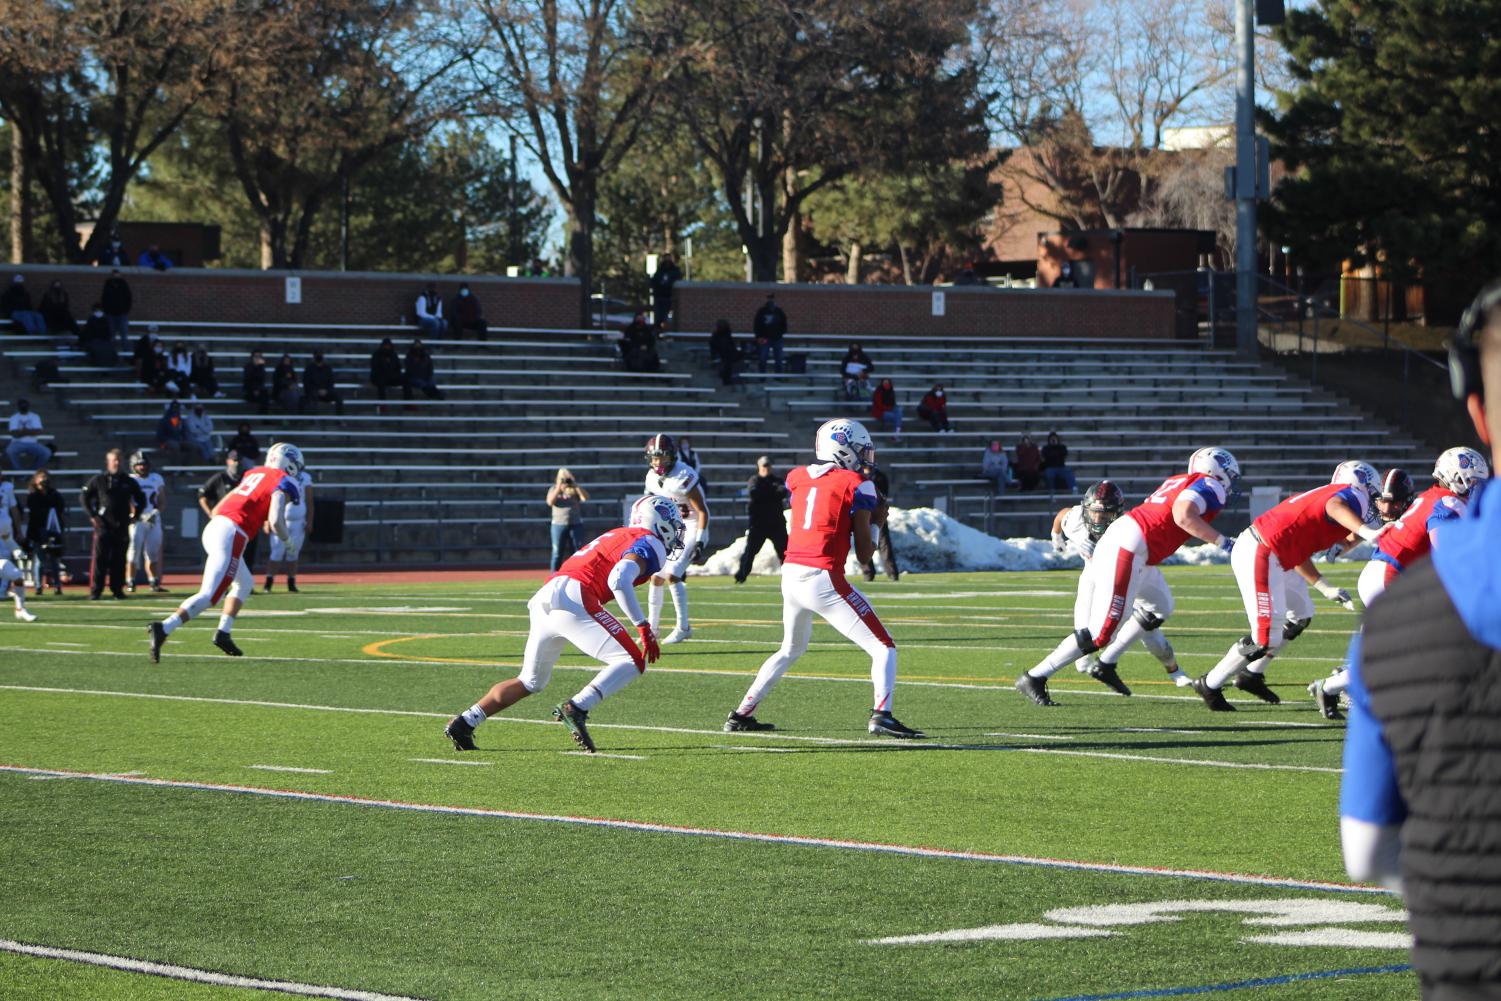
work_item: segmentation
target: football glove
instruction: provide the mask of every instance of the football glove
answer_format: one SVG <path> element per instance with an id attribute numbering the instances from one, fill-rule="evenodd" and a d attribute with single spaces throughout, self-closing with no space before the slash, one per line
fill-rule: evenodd
<path id="1" fill-rule="evenodd" d="M 1216 545 L 1227 554 L 1233 553 L 1235 542 L 1235 538 L 1227 535 L 1222 535 Z"/>
<path id="2" fill-rule="evenodd" d="M 1335 543 L 1328 549 L 1324 555 L 1326 560 L 1331 562 L 1337 560 L 1344 552 L 1345 548 L 1342 543 Z"/>
<path id="3" fill-rule="evenodd" d="M 1324 597 L 1341 605 L 1350 611 L 1354 611 L 1354 603 L 1348 591 L 1336 586 L 1321 578 L 1313 586 Z"/>
<path id="4" fill-rule="evenodd" d="M 1056 554 L 1063 555 L 1067 547 L 1066 537 L 1061 533 L 1054 533 L 1051 537 L 1051 542 L 1053 550 Z"/>
<path id="5" fill-rule="evenodd" d="M 647 663 L 654 663 L 660 658 L 660 647 L 656 637 L 649 623 L 642 623 L 636 626 Z"/>

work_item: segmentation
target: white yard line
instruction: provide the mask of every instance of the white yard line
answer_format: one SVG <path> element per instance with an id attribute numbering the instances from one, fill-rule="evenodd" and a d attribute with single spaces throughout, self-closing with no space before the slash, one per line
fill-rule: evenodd
<path id="1" fill-rule="evenodd" d="M 1069 741 L 1075 738 L 1070 736 L 1012 732 L 985 732 L 983 736 L 998 737 L 1005 737 L 1025 739 Z"/>
<path id="2" fill-rule="evenodd" d="M 1050 754 L 1144 762 L 1152 762 L 1179 765 L 1258 770 L 1342 774 L 1342 769 L 1329 767 L 1288 765 L 1165 757 L 1159 756 L 1049 748 L 1017 748 L 1022 753 Z"/>
<path id="3" fill-rule="evenodd" d="M 251 769 L 272 772 L 282 772 L 302 774 L 332 774 L 332 770 L 301 767 L 258 764 L 244 766 Z"/>
<path id="4" fill-rule="evenodd" d="M 647 756 L 616 753 L 598 752 L 590 752 L 582 750 L 558 752 L 564 755 L 591 758 L 603 758 L 627 760 L 647 760 Z"/>
<path id="5" fill-rule="evenodd" d="M 219 986 L 268 991 L 308 997 L 342 999 L 346 1001 L 421 1001 L 409 996 L 384 994 L 376 992 L 249 977 L 139 959 L 70 949 L 42 946 L 0 938 L 0 951 L 39 958 L 69 961 L 134 973 Z"/>
<path id="6" fill-rule="evenodd" d="M 480 766 L 487 767 L 491 766 L 494 762 L 472 760 L 428 758 L 408 758 L 409 761 L 420 763 L 444 765 L 473 766 Z"/>

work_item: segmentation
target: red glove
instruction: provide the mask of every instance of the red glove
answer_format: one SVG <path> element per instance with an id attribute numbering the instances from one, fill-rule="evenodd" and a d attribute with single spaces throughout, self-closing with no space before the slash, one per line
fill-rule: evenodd
<path id="1" fill-rule="evenodd" d="M 647 663 L 654 663 L 660 658 L 660 648 L 656 637 L 649 623 L 641 623 L 637 628 Z"/>

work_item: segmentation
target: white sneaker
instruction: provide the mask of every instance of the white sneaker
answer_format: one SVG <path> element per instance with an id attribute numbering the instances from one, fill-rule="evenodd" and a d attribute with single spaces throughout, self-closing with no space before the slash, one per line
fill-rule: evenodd
<path id="1" fill-rule="evenodd" d="M 29 623 L 37 621 L 37 616 L 33 613 L 18 607 L 15 611 L 15 616 L 18 620 Z"/>
<path id="2" fill-rule="evenodd" d="M 688 639 L 692 637 L 692 631 L 691 626 L 687 627 L 677 627 L 673 631 L 660 641 L 660 645 L 664 646 L 676 644 Z"/>

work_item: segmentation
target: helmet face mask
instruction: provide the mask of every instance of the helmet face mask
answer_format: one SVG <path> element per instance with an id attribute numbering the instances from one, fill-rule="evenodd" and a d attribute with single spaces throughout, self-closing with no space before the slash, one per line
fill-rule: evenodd
<path id="1" fill-rule="evenodd" d="M 144 475 L 150 471 L 150 462 L 149 458 L 144 451 L 139 450 L 130 455 L 130 469 L 140 475 Z M 141 471 L 144 466 L 144 472 Z"/>
<path id="2" fill-rule="evenodd" d="M 1381 492 L 1375 499 L 1375 506 L 1383 522 L 1394 521 L 1401 517 L 1411 504 L 1415 494 L 1415 486 L 1410 475 L 1400 468 L 1392 468 L 1383 476 Z"/>
<path id="3" fill-rule="evenodd" d="M 1458 496 L 1467 496 L 1477 484 L 1490 478 L 1489 464 L 1481 454 L 1467 447 L 1453 447 L 1442 453 L 1436 463 L 1433 473 L 1434 480 Z"/>
<path id="4" fill-rule="evenodd" d="M 677 462 L 677 451 L 676 446 L 671 436 L 664 434 L 658 434 L 649 439 L 645 447 L 644 452 L 649 468 L 661 475 L 668 473 Z"/>
<path id="5" fill-rule="evenodd" d="M 1093 485 L 1085 493 L 1081 505 L 1081 509 L 1086 528 L 1092 538 L 1098 540 L 1109 526 L 1121 516 L 1125 507 L 1125 497 L 1119 487 L 1110 480 L 1104 480 Z"/>

